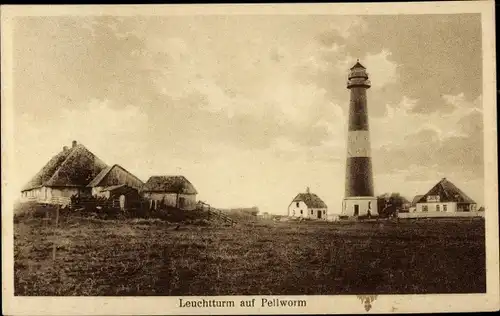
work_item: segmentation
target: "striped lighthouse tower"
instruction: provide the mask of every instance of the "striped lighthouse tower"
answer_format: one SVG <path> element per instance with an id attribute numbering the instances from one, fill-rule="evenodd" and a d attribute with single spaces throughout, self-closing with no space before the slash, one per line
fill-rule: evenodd
<path id="1" fill-rule="evenodd" d="M 350 91 L 349 119 L 348 128 L 347 151 L 346 167 L 345 190 L 342 213 L 345 216 L 353 216 L 378 215 L 377 208 L 377 200 L 374 195 L 370 140 L 369 131 L 367 101 L 367 89 L 371 86 L 366 69 L 359 61 L 350 69 L 348 77 L 347 87 Z"/>

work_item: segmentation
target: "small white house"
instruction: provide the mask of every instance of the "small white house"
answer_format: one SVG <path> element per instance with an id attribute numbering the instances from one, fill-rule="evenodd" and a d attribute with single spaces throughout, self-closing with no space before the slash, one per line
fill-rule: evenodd
<path id="1" fill-rule="evenodd" d="M 294 218 L 303 218 L 312 219 L 327 220 L 328 217 L 327 206 L 316 194 L 310 192 L 309 188 L 307 188 L 306 193 L 300 193 L 293 199 L 288 208 L 288 216 Z"/>

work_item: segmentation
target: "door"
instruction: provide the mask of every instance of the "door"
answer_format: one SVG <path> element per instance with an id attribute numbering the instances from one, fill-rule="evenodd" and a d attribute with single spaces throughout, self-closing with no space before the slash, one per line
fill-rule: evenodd
<path id="1" fill-rule="evenodd" d="M 126 200 L 125 195 L 121 195 L 119 199 L 120 209 L 123 210 L 125 209 L 125 202 Z"/>
<path id="2" fill-rule="evenodd" d="M 319 210 L 317 212 L 317 218 L 320 219 L 322 218 L 322 212 L 323 211 Z"/>
<path id="3" fill-rule="evenodd" d="M 179 207 L 180 209 L 184 209 L 185 207 L 185 203 L 186 205 L 185 200 L 185 198 L 184 197 L 180 197 L 179 200 Z"/>
<path id="4" fill-rule="evenodd" d="M 354 207 L 354 216 L 359 216 L 359 205 L 355 204 Z"/>

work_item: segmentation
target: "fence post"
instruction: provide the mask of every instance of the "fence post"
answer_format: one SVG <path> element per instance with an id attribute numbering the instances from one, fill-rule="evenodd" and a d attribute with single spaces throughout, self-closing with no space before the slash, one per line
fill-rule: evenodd
<path id="1" fill-rule="evenodd" d="M 48 222 L 49 222 L 50 217 L 49 216 L 49 212 L 47 208 L 45 206 L 45 217 L 43 223 L 44 221 L 44 226 L 49 226 Z"/>
<path id="2" fill-rule="evenodd" d="M 53 261 L 55 261 L 56 257 L 56 230 L 58 226 L 59 215 L 59 211 L 60 207 L 61 206 L 57 205 L 56 212 L 55 229 L 54 228 L 53 241 L 52 258 Z"/>
<path id="3" fill-rule="evenodd" d="M 56 216 L 55 225 L 56 229 L 58 227 L 59 215 L 60 209 L 60 205 L 58 205 L 56 211 Z"/>

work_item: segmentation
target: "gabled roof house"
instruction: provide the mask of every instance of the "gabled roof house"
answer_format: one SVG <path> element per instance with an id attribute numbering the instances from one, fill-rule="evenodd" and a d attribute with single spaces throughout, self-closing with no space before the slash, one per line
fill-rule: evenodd
<path id="1" fill-rule="evenodd" d="M 102 170 L 102 171 L 86 186 L 92 190 L 92 195 L 98 195 L 102 191 L 109 189 L 109 188 L 118 186 L 125 185 L 138 191 L 141 190 L 144 184 L 142 180 L 141 180 L 121 166 L 116 164 Z"/>
<path id="2" fill-rule="evenodd" d="M 476 202 L 468 196 L 466 194 L 450 181 L 445 178 L 443 178 L 424 195 L 419 198 L 416 202 L 416 212 L 463 212 L 476 211 Z"/>
<path id="3" fill-rule="evenodd" d="M 288 210 L 288 216 L 293 217 L 298 217 L 314 219 L 327 219 L 327 205 L 320 197 L 313 193 L 311 193 L 309 188 L 307 188 L 305 193 L 298 193 L 289 205 Z"/>
<path id="4" fill-rule="evenodd" d="M 143 187 L 142 190 L 144 197 L 150 201 L 150 209 L 157 209 L 166 206 L 175 207 L 186 210 L 191 210 L 196 208 L 196 196 L 198 192 L 189 180 L 183 176 L 179 175 L 173 175 L 169 176 L 154 176 L 150 177 Z"/>

